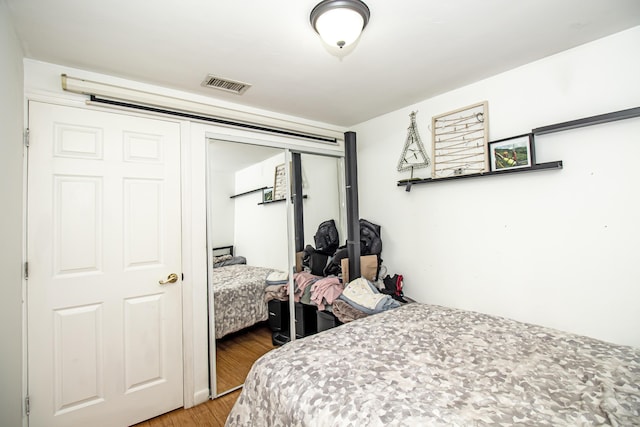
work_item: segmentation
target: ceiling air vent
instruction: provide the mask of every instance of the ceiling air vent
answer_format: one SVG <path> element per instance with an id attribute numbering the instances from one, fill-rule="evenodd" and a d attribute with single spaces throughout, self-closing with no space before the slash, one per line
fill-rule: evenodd
<path id="1" fill-rule="evenodd" d="M 242 94 L 251 87 L 251 84 L 241 82 L 227 79 L 211 75 L 208 75 L 202 83 L 201 86 L 213 88 L 237 94 Z"/>

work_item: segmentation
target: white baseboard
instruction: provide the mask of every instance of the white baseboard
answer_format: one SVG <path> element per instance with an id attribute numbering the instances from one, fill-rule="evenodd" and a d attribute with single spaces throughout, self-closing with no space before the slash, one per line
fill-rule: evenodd
<path id="1" fill-rule="evenodd" d="M 208 388 L 195 392 L 194 395 L 194 406 L 205 402 L 209 400 L 210 394 L 210 393 Z"/>

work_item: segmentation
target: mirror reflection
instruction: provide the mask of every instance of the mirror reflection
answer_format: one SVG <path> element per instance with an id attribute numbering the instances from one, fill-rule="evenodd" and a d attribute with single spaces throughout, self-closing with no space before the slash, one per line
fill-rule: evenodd
<path id="1" fill-rule="evenodd" d="M 285 154 L 283 149 L 223 141 L 211 140 L 208 147 L 209 175 L 208 198 L 209 220 L 208 227 L 211 265 L 209 289 L 210 294 L 211 344 L 215 346 L 215 364 L 212 368 L 212 390 L 215 383 L 215 395 L 220 395 L 241 385 L 255 360 L 273 348 L 271 329 L 268 325 L 268 311 L 265 299 L 265 288 L 267 281 L 286 284 L 288 267 L 287 216 L 287 204 L 279 194 L 287 178 L 281 176 L 284 171 Z"/>
<path id="2" fill-rule="evenodd" d="M 314 237 L 321 223 L 328 220 L 334 220 L 338 233 L 340 245 L 344 245 L 346 241 L 346 217 L 343 191 L 344 185 L 344 172 L 343 159 L 339 158 L 315 154 L 301 153 L 301 177 L 303 194 L 308 196 L 303 203 L 304 239 L 304 244 L 317 246 Z"/>
<path id="3" fill-rule="evenodd" d="M 306 153 L 292 153 L 292 164 L 291 168 L 293 195 L 296 262 L 294 278 L 294 297 L 293 311 L 295 318 L 295 334 L 297 339 L 323 331 L 323 315 L 325 311 L 331 312 L 331 294 L 338 296 L 337 291 L 332 293 L 331 286 L 339 284 L 339 269 L 331 269 L 332 256 L 338 247 L 346 245 L 346 217 L 343 192 L 344 184 L 344 168 L 342 158 Z M 275 297 L 269 302 L 270 322 L 273 332 L 273 341 L 277 344 L 286 343 L 290 338 L 289 316 L 291 312 L 291 305 L 287 298 L 280 299 Z M 331 230 L 331 244 L 327 247 L 327 240 L 322 237 L 327 229 Z M 313 284 L 320 284 L 319 279 L 327 279 L 313 291 Z"/>

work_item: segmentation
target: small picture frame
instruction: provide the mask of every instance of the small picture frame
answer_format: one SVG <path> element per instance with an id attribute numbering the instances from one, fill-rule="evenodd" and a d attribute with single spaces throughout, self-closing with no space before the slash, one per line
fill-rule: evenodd
<path id="1" fill-rule="evenodd" d="M 264 203 L 273 201 L 273 187 L 271 187 L 263 189 L 262 198 L 262 202 Z"/>
<path id="2" fill-rule="evenodd" d="M 489 142 L 489 149 L 490 171 L 498 171 L 530 167 L 535 164 L 534 138 L 532 133 L 517 136 Z"/>

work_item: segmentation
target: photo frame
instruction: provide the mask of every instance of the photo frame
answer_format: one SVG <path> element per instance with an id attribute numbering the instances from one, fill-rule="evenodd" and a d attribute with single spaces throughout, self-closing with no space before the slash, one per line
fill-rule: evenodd
<path id="1" fill-rule="evenodd" d="M 286 173 L 285 164 L 275 166 L 274 183 L 272 196 L 272 200 L 282 200 L 286 198 Z"/>
<path id="2" fill-rule="evenodd" d="M 273 187 L 267 187 L 269 188 L 264 188 L 262 192 L 262 203 L 270 202 L 273 201 Z"/>
<path id="3" fill-rule="evenodd" d="M 489 155 L 491 171 L 499 171 L 531 167 L 535 162 L 534 137 L 532 133 L 517 136 L 489 142 Z"/>

